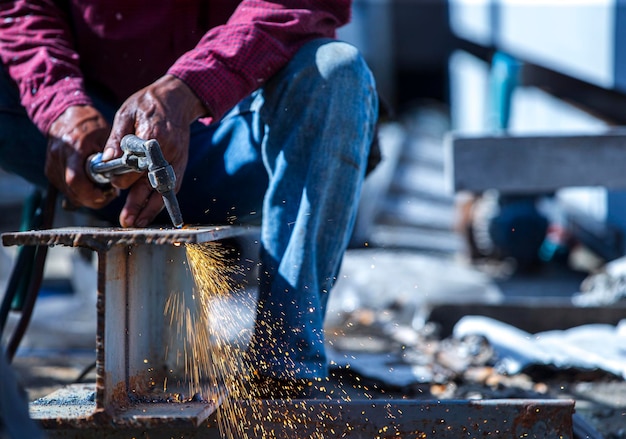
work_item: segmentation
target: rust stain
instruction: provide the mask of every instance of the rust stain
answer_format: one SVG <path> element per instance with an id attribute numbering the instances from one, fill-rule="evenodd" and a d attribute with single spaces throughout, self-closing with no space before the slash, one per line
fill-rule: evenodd
<path id="1" fill-rule="evenodd" d="M 104 347 L 105 345 L 105 308 L 106 298 L 105 294 L 106 284 L 106 280 L 105 276 L 106 270 L 106 259 L 104 253 L 100 252 L 98 254 L 97 290 L 96 297 L 96 317 L 97 321 L 96 332 L 96 409 L 104 409 L 104 401 L 106 385 L 104 361 L 105 353 Z"/>
<path id="2" fill-rule="evenodd" d="M 149 402 L 154 399 L 157 379 L 153 376 L 149 376 L 151 373 L 147 371 L 145 373 L 141 373 L 131 377 L 129 377 L 128 382 L 129 386 L 128 391 L 128 396 L 131 401 L 138 401 Z"/>
<path id="3" fill-rule="evenodd" d="M 85 417 L 69 418 L 60 417 L 43 419 L 39 420 L 41 426 L 46 429 L 53 430 L 69 428 L 77 429 L 87 429 L 92 428 L 96 425 L 106 425 L 110 424 L 112 419 L 111 414 L 103 409 L 95 409 L 92 413 Z"/>
<path id="4" fill-rule="evenodd" d="M 129 406 L 130 404 L 129 396 L 126 384 L 125 382 L 119 382 L 114 385 L 108 384 L 110 391 L 108 392 L 110 396 L 110 406 L 106 409 L 117 408 L 121 408 Z"/>
<path id="5" fill-rule="evenodd" d="M 572 433 L 572 416 L 574 411 L 573 406 L 569 410 L 565 410 L 564 407 L 557 407 L 544 404 L 529 404 L 521 409 L 519 414 L 512 422 L 513 433 L 535 431 L 539 428 L 550 430 L 552 429 L 558 436 L 571 437 Z M 538 424 L 542 424 L 540 428 Z"/>

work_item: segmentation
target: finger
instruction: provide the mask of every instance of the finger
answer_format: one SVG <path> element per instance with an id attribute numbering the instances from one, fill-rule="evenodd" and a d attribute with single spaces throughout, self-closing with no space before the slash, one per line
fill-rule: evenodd
<path id="1" fill-rule="evenodd" d="M 84 206 L 95 209 L 102 208 L 119 195 L 119 190 L 111 186 L 103 186 L 95 184 L 87 175 L 83 164 L 79 157 L 74 156 L 68 161 L 68 165 L 65 171 L 64 180 L 66 185 L 68 198 L 75 204 Z"/>
<path id="2" fill-rule="evenodd" d="M 162 196 L 156 191 L 153 191 L 145 207 L 139 215 L 136 222 L 137 227 L 145 227 L 152 223 L 156 217 L 164 208 L 164 204 Z"/>
<path id="3" fill-rule="evenodd" d="M 79 185 L 75 183 L 69 183 L 64 185 L 65 190 L 62 191 L 71 204 L 78 206 L 84 206 L 93 209 L 99 209 L 104 207 L 118 196 L 120 191 L 112 187 L 102 188 L 97 186 L 93 186 L 89 183 L 83 185 Z M 74 181 L 72 176 L 66 174 L 67 178 L 70 182 Z"/>
<path id="4" fill-rule="evenodd" d="M 110 180 L 112 186 L 118 189 L 128 189 L 141 179 L 147 179 L 146 173 L 130 172 L 129 173 L 117 176 L 113 176 Z"/>
<path id="5" fill-rule="evenodd" d="M 128 134 L 134 134 L 135 129 L 134 128 L 135 122 L 134 115 L 123 106 L 115 115 L 113 125 L 109 136 L 106 142 L 103 152 L 102 160 L 107 161 L 122 155 L 122 152 L 120 146 L 122 138 Z"/>
<path id="6" fill-rule="evenodd" d="M 97 189 L 92 192 L 93 196 L 93 205 L 88 207 L 99 209 L 104 207 L 120 195 L 120 190 L 111 186 L 101 187 L 98 186 Z"/>
<path id="7" fill-rule="evenodd" d="M 147 179 L 141 179 L 131 189 L 128 194 L 126 202 L 120 214 L 120 224 L 124 227 L 144 227 L 148 225 L 164 207 L 162 197 L 148 184 Z"/>

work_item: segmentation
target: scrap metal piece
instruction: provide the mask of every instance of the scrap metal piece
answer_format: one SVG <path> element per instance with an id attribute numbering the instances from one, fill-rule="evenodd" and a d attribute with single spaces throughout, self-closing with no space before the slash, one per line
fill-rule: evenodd
<path id="1" fill-rule="evenodd" d="M 562 330 L 583 325 L 596 324 L 618 325 L 626 315 L 626 304 L 620 302 L 610 307 L 602 306 L 579 307 L 572 304 L 571 298 L 567 297 L 533 298 L 523 296 L 519 298 L 509 298 L 497 303 L 489 303 L 471 302 L 434 304 L 427 317 L 429 321 L 437 324 L 440 336 L 445 338 L 452 335 L 455 326 L 464 316 L 483 316 L 496 319 L 522 330 L 533 334 L 545 331 Z"/>

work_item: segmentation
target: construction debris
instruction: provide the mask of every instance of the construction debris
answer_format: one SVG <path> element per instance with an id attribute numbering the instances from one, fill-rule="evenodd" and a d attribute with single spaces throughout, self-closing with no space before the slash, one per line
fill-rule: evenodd
<path id="1" fill-rule="evenodd" d="M 517 374 L 539 366 L 563 370 L 577 369 L 581 371 L 594 371 L 601 370 L 621 378 L 626 378 L 626 353 L 623 348 L 626 344 L 626 319 L 616 326 L 604 324 L 587 325 L 566 330 L 551 331 L 531 334 L 490 318 L 479 316 L 466 316 L 459 321 L 454 332 L 456 338 L 464 339 L 468 337 L 484 337 L 493 348 L 496 354 L 495 361 L 496 368 L 509 375 Z"/>

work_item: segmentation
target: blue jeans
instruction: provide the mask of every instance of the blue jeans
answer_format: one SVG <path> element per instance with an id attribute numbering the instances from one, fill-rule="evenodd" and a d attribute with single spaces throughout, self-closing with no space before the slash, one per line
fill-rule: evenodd
<path id="1" fill-rule="evenodd" d="M 258 314 L 249 352 L 260 373 L 280 378 L 317 378 L 326 376 L 327 368 L 324 350 L 323 322 L 328 295 L 333 285 L 355 221 L 359 197 L 377 117 L 378 103 L 372 74 L 356 49 L 345 43 L 324 39 L 306 43 L 285 68 L 260 89 L 238 104 L 218 122 L 207 126 L 197 122 L 192 125 L 188 164 L 178 198 L 186 224 L 261 224 L 261 245 Z M 4 76 L 0 80 L 0 166 L 42 186 L 47 185 L 44 173 L 46 142 L 19 105 L 14 89 Z M 124 200 L 120 198 L 96 214 L 115 222 Z M 114 109 L 96 100 L 96 104 L 105 115 L 112 116 Z M 167 224 L 167 216 L 158 219 Z"/>

